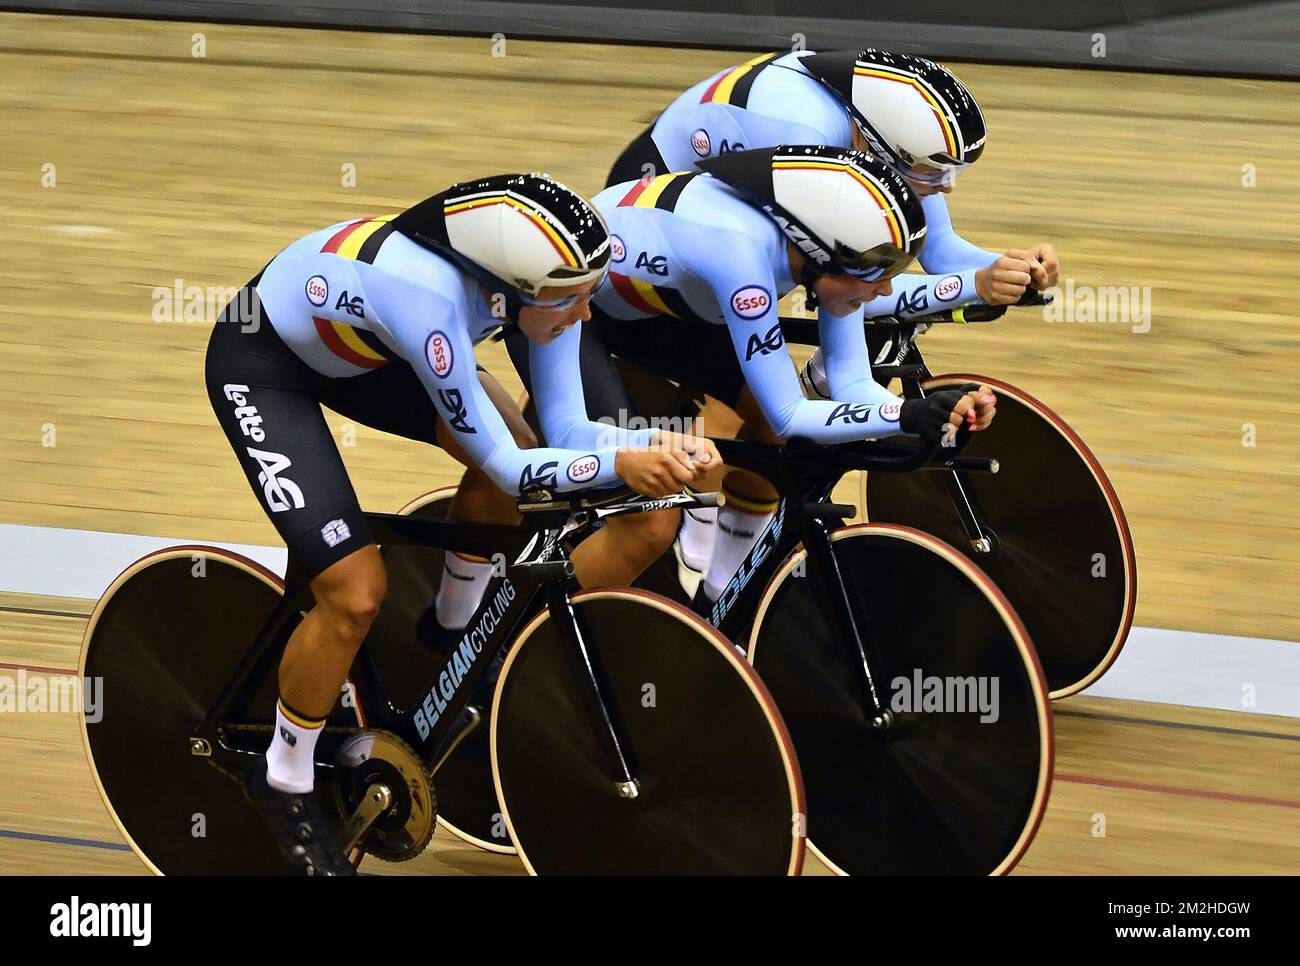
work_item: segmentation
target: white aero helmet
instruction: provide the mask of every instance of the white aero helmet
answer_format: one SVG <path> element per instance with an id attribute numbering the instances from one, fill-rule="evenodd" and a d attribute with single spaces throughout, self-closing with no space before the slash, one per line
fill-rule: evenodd
<path id="1" fill-rule="evenodd" d="M 871 148 L 910 179 L 926 183 L 939 183 L 977 160 L 986 145 L 987 131 L 983 114 L 967 87 L 950 71 L 932 60 L 870 48 L 855 53 L 835 52 L 813 54 L 800 58 L 800 64 L 845 104 Z M 913 168 L 922 164 L 937 168 L 938 172 L 916 172 Z"/>
<path id="2" fill-rule="evenodd" d="M 491 288 L 503 287 L 523 304 L 539 304 L 535 298 L 543 288 L 575 286 L 603 280 L 610 263 L 610 241 L 605 221 L 592 205 L 565 185 L 541 174 L 506 174 L 460 183 L 396 216 L 392 226 L 423 246 L 453 257 L 456 262 Z"/>
<path id="3" fill-rule="evenodd" d="M 901 272 L 919 255 L 926 233 L 925 217 L 917 194 L 891 166 L 864 153 L 845 148 L 821 146 L 778 146 L 722 155 L 697 162 L 699 168 L 737 190 L 749 202 L 767 213 L 804 256 L 805 275 L 851 274 L 869 281 L 891 278 Z"/>

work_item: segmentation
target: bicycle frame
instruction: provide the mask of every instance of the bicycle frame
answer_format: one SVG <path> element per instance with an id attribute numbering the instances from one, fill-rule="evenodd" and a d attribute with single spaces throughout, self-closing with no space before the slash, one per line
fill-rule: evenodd
<path id="1" fill-rule="evenodd" d="M 569 600 L 574 570 L 560 541 L 605 516 L 658 509 L 695 501 L 686 495 L 659 501 L 577 510 L 582 501 L 561 499 L 521 506 L 521 510 L 568 521 L 533 533 L 506 526 L 467 523 L 379 513 L 365 513 L 378 544 L 418 546 L 490 556 L 508 550 L 515 560 L 505 576 L 493 579 L 456 649 L 430 679 L 416 707 L 401 709 L 394 706 L 372 655 L 363 644 L 354 663 L 350 679 L 366 728 L 392 732 L 416 749 L 428 766 L 440 761 L 455 724 L 496 655 L 544 605 L 577 654 L 590 688 L 592 721 L 603 737 L 616 786 L 634 796 L 635 780 L 623 730 L 615 716 L 600 667 Z M 296 560 L 290 559 L 284 595 L 222 692 L 190 739 L 191 752 L 236 772 L 264 753 L 272 724 L 234 721 L 253 698 L 256 688 L 279 660 L 297 617 L 311 604 L 310 588 Z M 317 763 L 331 768 L 338 745 L 356 730 L 325 724 L 316 748 Z"/>
<path id="2" fill-rule="evenodd" d="M 845 471 L 852 469 L 901 472 L 919 469 L 994 471 L 995 461 L 963 458 L 959 455 L 968 435 L 960 436 L 953 456 L 938 464 L 930 462 L 939 447 L 902 447 L 885 441 L 820 448 L 809 444 L 776 447 L 734 440 L 714 440 L 725 463 L 765 476 L 778 490 L 779 500 L 775 513 L 748 556 L 706 616 L 732 641 L 744 641 L 750 633 L 757 605 L 772 575 L 801 542 L 806 550 L 815 576 L 828 589 L 835 617 L 844 636 L 856 648 L 864 698 L 878 728 L 887 726 L 892 719 L 880 685 L 883 665 L 869 616 L 857 595 L 852 594 L 837 560 L 829 534 L 843 524 L 835 523 L 855 514 L 855 507 L 830 503 L 828 498 Z"/>

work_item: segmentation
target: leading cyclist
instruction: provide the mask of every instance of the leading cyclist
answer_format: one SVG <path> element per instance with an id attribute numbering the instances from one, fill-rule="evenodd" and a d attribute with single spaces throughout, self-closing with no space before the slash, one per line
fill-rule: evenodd
<path id="1" fill-rule="evenodd" d="M 438 446 L 468 468 L 451 510 L 454 519 L 513 524 L 518 518 L 514 495 L 540 488 L 562 491 L 620 481 L 653 498 L 677 492 L 718 455 L 709 441 L 644 431 L 611 438 L 609 427 L 589 422 L 573 392 L 580 375 L 538 365 L 535 390 L 546 433 L 570 441 L 568 448 L 533 448 L 518 410 L 475 361 L 473 346 L 508 322 L 538 348 L 589 315 L 589 299 L 608 271 L 610 241 L 602 217 L 578 194 L 545 176 L 517 173 L 461 183 L 395 216 L 348 221 L 311 233 L 280 252 L 227 309 L 212 332 L 205 364 L 210 402 L 250 484 L 290 551 L 308 569 L 315 605 L 294 630 L 281 661 L 275 733 L 266 755 L 252 770 L 247 791 L 292 867 L 305 874 L 347 875 L 353 871 L 341 849 L 337 819 L 314 789 L 314 745 L 386 592 L 386 571 L 320 407 L 374 428 Z M 626 583 L 663 549 L 627 549 L 629 531 L 615 519 L 573 553 L 579 583 Z M 489 579 L 490 564 L 447 556 L 462 580 L 444 580 L 437 603 L 437 619 L 447 628 L 464 627 Z"/>

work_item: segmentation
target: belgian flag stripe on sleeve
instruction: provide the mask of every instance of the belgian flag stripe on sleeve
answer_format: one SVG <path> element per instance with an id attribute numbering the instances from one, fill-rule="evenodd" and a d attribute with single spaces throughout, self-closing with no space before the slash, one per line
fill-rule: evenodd
<path id="1" fill-rule="evenodd" d="M 316 330 L 322 341 L 330 351 L 343 360 L 364 369 L 374 369 L 383 365 L 388 361 L 386 357 L 377 353 L 358 337 L 356 330 L 342 323 L 336 323 L 313 315 L 313 320 Z"/>
<path id="2" fill-rule="evenodd" d="M 768 53 L 755 58 L 724 73 L 707 88 L 701 98 L 700 103 L 724 103 L 743 108 L 747 105 L 748 96 L 757 75 L 766 64 L 777 57 L 778 53 Z"/>
<path id="3" fill-rule="evenodd" d="M 690 308 L 678 290 L 664 286 L 654 286 L 654 291 L 667 310 L 668 314 L 680 319 L 688 319 L 697 318 L 696 314 Z"/>

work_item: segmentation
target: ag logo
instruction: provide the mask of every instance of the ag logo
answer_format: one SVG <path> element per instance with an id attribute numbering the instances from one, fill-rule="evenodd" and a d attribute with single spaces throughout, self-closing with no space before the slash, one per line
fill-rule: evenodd
<path id="1" fill-rule="evenodd" d="M 889 402 L 879 406 L 879 414 L 881 418 L 887 421 L 895 422 L 899 421 L 901 414 L 902 402 Z"/>
<path id="2" fill-rule="evenodd" d="M 556 460 L 538 465 L 535 473 L 533 463 L 525 464 L 520 476 L 518 488 L 520 495 L 543 489 L 553 489 L 556 485 L 556 473 L 558 465 Z"/>
<path id="3" fill-rule="evenodd" d="M 755 284 L 738 288 L 732 295 L 730 300 L 732 308 L 739 317 L 746 319 L 757 319 L 766 314 L 772 304 L 771 294 L 764 288 Z"/>
<path id="4" fill-rule="evenodd" d="M 723 138 L 719 150 L 719 154 L 743 151 L 745 150 L 745 144 L 738 142 L 729 142 Z"/>
<path id="5" fill-rule="evenodd" d="M 895 310 L 895 314 L 912 313 L 922 312 L 928 308 L 928 295 L 927 286 L 922 285 L 912 290 L 910 294 L 906 291 L 900 293 Z"/>
<path id="6" fill-rule="evenodd" d="M 257 462 L 261 469 L 258 478 L 258 483 L 263 486 L 265 502 L 270 512 L 275 513 L 304 508 L 305 501 L 300 487 L 293 480 L 277 475 L 292 466 L 291 461 L 282 454 L 246 447 L 247 453 Z"/>
<path id="7" fill-rule="evenodd" d="M 771 352 L 778 350 L 783 346 L 784 340 L 780 322 L 778 320 L 761 339 L 756 333 L 750 335 L 747 345 L 745 360 L 749 361 L 757 354 L 765 356 Z"/>
<path id="8" fill-rule="evenodd" d="M 599 458 L 594 455 L 588 455 L 575 460 L 567 467 L 566 474 L 569 480 L 575 483 L 581 483 L 593 479 L 596 475 L 600 466 Z"/>
<path id="9" fill-rule="evenodd" d="M 328 298 L 329 290 L 327 281 L 323 276 L 315 275 L 308 279 L 305 285 L 305 293 L 309 302 L 316 306 L 323 306 Z"/>
<path id="10" fill-rule="evenodd" d="M 610 238 L 611 248 L 611 261 L 618 263 L 623 262 L 626 256 L 626 249 L 623 241 L 617 234 L 611 234 Z"/>
<path id="11" fill-rule="evenodd" d="M 668 272 L 666 260 L 666 256 L 656 255 L 652 257 L 647 252 L 641 252 L 638 257 L 634 267 L 646 269 L 649 273 L 661 276 L 666 276 Z"/>
<path id="12" fill-rule="evenodd" d="M 340 295 L 335 305 L 335 311 L 343 311 L 357 318 L 365 318 L 364 311 L 364 302 L 362 296 L 350 297 L 345 289 Z"/>
<path id="13" fill-rule="evenodd" d="M 443 390 L 439 389 L 438 394 L 439 400 L 447 412 L 447 422 L 456 431 L 463 434 L 476 434 L 477 430 L 467 424 L 467 407 L 463 400 L 462 392 L 458 389 Z"/>
<path id="14" fill-rule="evenodd" d="M 935 297 L 942 301 L 951 301 L 961 293 L 963 285 L 961 277 L 957 275 L 949 275 L 938 282 L 934 288 Z"/>
<path id="15" fill-rule="evenodd" d="M 829 426 L 838 421 L 849 423 L 866 423 L 870 417 L 872 406 L 868 404 L 853 405 L 849 404 L 840 404 L 832 412 L 824 425 Z"/>
<path id="16" fill-rule="evenodd" d="M 708 132 L 701 128 L 694 131 L 691 136 L 690 140 L 693 151 L 700 157 L 707 157 L 711 152 L 711 144 Z"/>
<path id="17" fill-rule="evenodd" d="M 435 330 L 429 337 L 426 343 L 426 358 L 433 372 L 441 378 L 446 378 L 452 370 L 454 359 L 451 341 L 443 331 Z"/>

